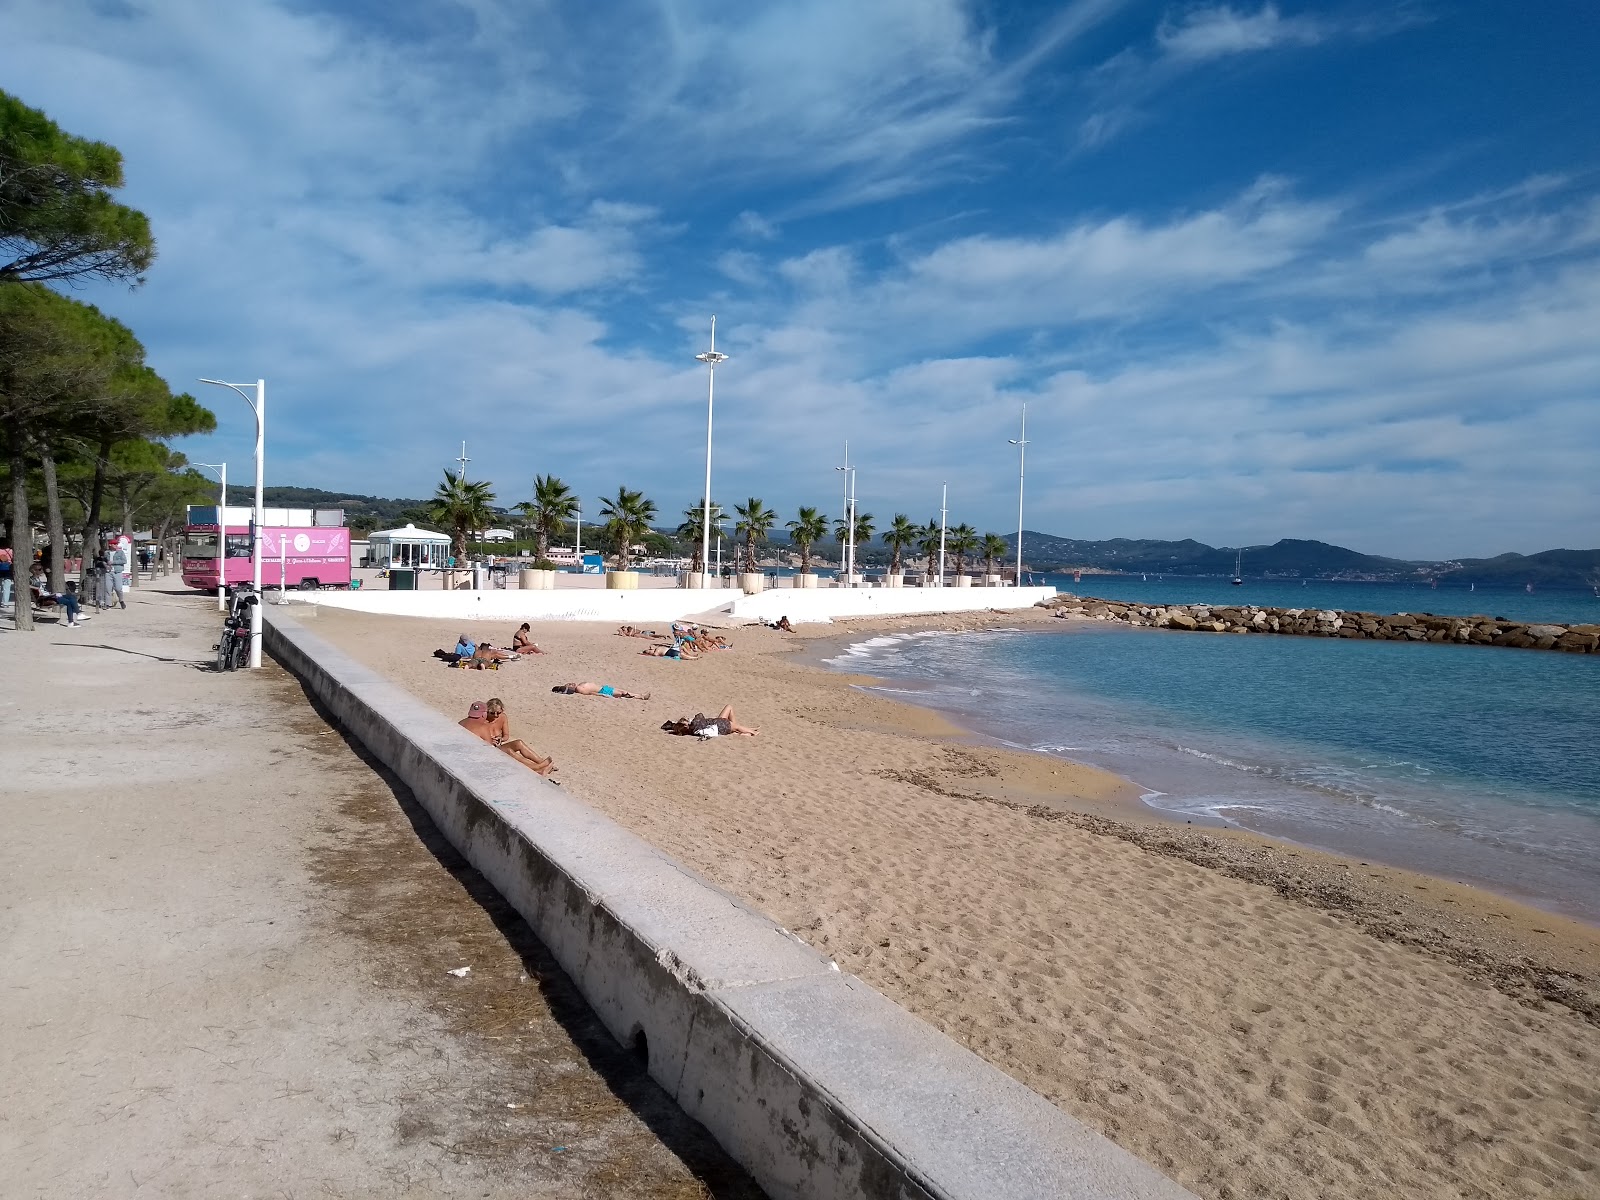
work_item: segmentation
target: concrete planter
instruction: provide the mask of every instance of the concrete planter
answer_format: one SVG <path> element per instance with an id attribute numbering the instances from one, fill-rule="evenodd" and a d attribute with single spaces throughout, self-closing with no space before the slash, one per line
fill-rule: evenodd
<path id="1" fill-rule="evenodd" d="M 605 576 L 607 590 L 638 590 L 639 573 L 632 571 L 608 571 Z"/>
<path id="2" fill-rule="evenodd" d="M 760 572 L 740 572 L 738 576 L 739 587 L 746 595 L 752 595 L 762 592 L 765 587 L 765 576 Z"/>
<path id="3" fill-rule="evenodd" d="M 1003 577 L 999 574 L 987 574 L 982 577 L 982 582 L 983 586 L 992 588 L 1001 586 Z"/>
<path id="4" fill-rule="evenodd" d="M 955 577 L 955 586 L 959 588 L 970 588 L 973 584 L 973 577 L 963 574 Z"/>
<path id="5" fill-rule="evenodd" d="M 816 589 L 818 586 L 818 576 L 812 573 L 796 574 L 793 578 L 793 586 L 798 589 Z"/>
<path id="6" fill-rule="evenodd" d="M 904 587 L 904 572 L 887 574 L 884 578 L 884 587 L 897 589 Z"/>
<path id="7" fill-rule="evenodd" d="M 520 590 L 554 590 L 556 586 L 556 571 L 548 569 L 522 568 L 518 574 L 518 584 Z"/>
<path id="8" fill-rule="evenodd" d="M 679 583 L 682 588 L 698 590 L 702 589 L 702 573 L 693 571 L 679 572 Z"/>

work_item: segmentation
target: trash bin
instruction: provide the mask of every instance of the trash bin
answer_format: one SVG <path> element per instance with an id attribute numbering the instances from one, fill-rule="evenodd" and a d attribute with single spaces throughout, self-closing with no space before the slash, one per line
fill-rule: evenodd
<path id="1" fill-rule="evenodd" d="M 416 590 L 416 569 L 403 568 L 390 568 L 388 576 L 389 590 Z"/>
<path id="2" fill-rule="evenodd" d="M 480 564 L 474 564 L 471 568 L 471 590 L 485 590 L 488 585 L 488 568 Z"/>

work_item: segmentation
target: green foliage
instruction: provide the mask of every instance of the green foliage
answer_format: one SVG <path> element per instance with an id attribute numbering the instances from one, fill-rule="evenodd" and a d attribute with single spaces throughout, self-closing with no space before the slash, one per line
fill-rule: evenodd
<path id="1" fill-rule="evenodd" d="M 976 530 L 968 524 L 964 523 L 949 531 L 947 549 L 954 556 L 955 572 L 958 576 L 964 573 L 967 557 L 976 552 L 981 544 Z"/>
<path id="2" fill-rule="evenodd" d="M 925 525 L 919 528 L 917 536 L 917 547 L 921 552 L 921 556 L 927 560 L 927 568 L 930 573 L 934 570 L 941 539 L 941 526 L 937 520 L 931 520 Z"/>
<path id="3" fill-rule="evenodd" d="M 996 574 L 996 561 L 1004 558 L 1010 549 L 1009 545 L 1003 537 L 991 532 L 983 535 L 980 548 L 986 563 L 986 573 L 990 575 Z"/>
<path id="4" fill-rule="evenodd" d="M 906 550 L 915 547 L 919 534 L 919 528 L 903 513 L 898 513 L 893 517 L 891 525 L 884 533 L 884 543 L 891 549 L 890 572 L 898 575 L 902 569 L 902 558 Z"/>
<path id="5" fill-rule="evenodd" d="M 547 559 L 551 539 L 559 536 L 566 523 L 574 518 L 578 511 L 578 498 L 563 481 L 552 475 L 535 475 L 533 500 L 518 504 L 515 509 L 538 533 L 537 557 L 541 560 Z"/>
<path id="6" fill-rule="evenodd" d="M 800 548 L 801 573 L 809 573 L 811 546 L 826 537 L 829 529 L 829 519 L 816 508 L 803 506 L 798 509 L 797 518 L 787 523 L 792 543 Z"/>
<path id="7" fill-rule="evenodd" d="M 628 571 L 631 561 L 631 547 L 650 531 L 650 523 L 656 515 L 656 506 L 639 491 L 620 486 L 616 497 L 602 499 L 602 534 L 608 540 L 618 559 L 618 570 Z"/>
<path id="8" fill-rule="evenodd" d="M 764 542 L 777 520 L 777 513 L 764 505 L 763 500 L 751 496 L 743 506 L 735 505 L 735 512 L 740 518 L 735 527 L 736 537 L 743 538 L 745 567 L 746 572 L 757 571 L 755 547 L 758 542 Z"/>
<path id="9" fill-rule="evenodd" d="M 110 194 L 124 185 L 122 157 L 113 146 L 67 134 L 45 114 L 0 91 L 0 283 L 95 279 L 139 281 L 155 257 L 155 242 L 143 213 L 116 202 Z"/>
<path id="10" fill-rule="evenodd" d="M 704 545 L 704 522 L 706 507 L 703 497 L 700 502 L 684 511 L 683 515 L 685 519 L 676 529 L 677 535 L 691 545 L 691 571 L 697 574 L 703 570 L 702 552 Z M 712 501 L 710 505 L 710 527 L 714 531 L 725 515 L 719 503 Z"/>
<path id="11" fill-rule="evenodd" d="M 446 468 L 443 479 L 429 505 L 429 518 L 442 524 L 452 534 L 452 553 L 459 562 L 467 557 L 467 542 L 477 533 L 490 527 L 494 518 L 490 508 L 496 498 L 487 482 L 469 482 L 452 475 Z"/>

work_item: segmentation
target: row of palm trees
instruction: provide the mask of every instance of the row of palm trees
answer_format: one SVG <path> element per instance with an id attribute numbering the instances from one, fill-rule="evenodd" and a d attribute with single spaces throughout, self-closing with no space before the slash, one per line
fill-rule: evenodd
<path id="1" fill-rule="evenodd" d="M 454 554 L 464 559 L 467 541 L 491 525 L 494 494 L 486 482 L 468 482 L 447 473 L 430 505 L 434 518 L 451 530 Z M 538 560 L 547 560 L 550 544 L 579 513 L 579 498 L 562 480 L 552 475 L 536 475 L 532 499 L 515 505 L 513 510 L 536 532 Z M 629 569 L 632 548 L 650 532 L 657 513 L 656 505 L 639 491 L 620 486 L 616 496 L 602 499 L 601 529 L 617 549 L 619 570 Z M 857 513 L 852 531 L 846 518 L 830 520 L 818 508 L 803 506 L 785 526 L 799 554 L 801 573 L 809 573 L 813 548 L 831 533 L 842 549 L 846 543 L 867 544 L 876 530 L 872 513 Z M 928 571 L 936 570 L 942 530 L 937 520 L 919 526 L 903 514 L 896 514 L 881 536 L 891 554 L 890 573 L 901 574 L 904 560 L 926 559 Z M 1006 541 L 994 533 L 979 534 L 971 525 L 963 524 L 943 530 L 946 553 L 952 557 L 957 576 L 981 556 L 990 575 L 995 573 L 996 561 L 1009 553 Z M 742 542 L 744 570 L 756 571 L 756 546 L 766 542 L 780 515 L 753 496 L 743 505 L 734 505 L 736 541 Z M 692 545 L 692 572 L 701 572 L 706 504 L 702 502 L 686 509 L 676 533 Z M 726 518 L 721 505 L 713 500 L 708 508 L 713 529 Z"/>

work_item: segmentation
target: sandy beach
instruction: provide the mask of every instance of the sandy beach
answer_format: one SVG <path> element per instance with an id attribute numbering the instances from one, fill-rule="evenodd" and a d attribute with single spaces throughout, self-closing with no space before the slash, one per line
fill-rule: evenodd
<path id="1" fill-rule="evenodd" d="M 936 716 L 851 686 L 864 681 L 807 664 L 818 640 L 873 629 L 1018 625 L 1038 616 L 880 621 L 783 634 L 758 627 L 728 631 L 736 649 L 687 663 L 646 657 L 610 628 L 553 623 L 533 631 L 546 651 L 493 673 L 451 670 L 429 655 L 464 630 L 504 646 L 513 628 L 295 609 L 311 629 L 455 718 L 475 699 L 504 698 L 515 734 L 556 759 L 564 787 L 773 917 L 904 1006 L 1204 1197 L 1581 1197 L 1600 1193 L 1600 931 L 1472 888 L 1234 834 L 1169 824 L 1145 808 L 1128 782 L 1090 767 L 985 745 Z M 663 734 L 661 722 L 730 704 L 761 736 L 704 740 Z M 583 679 L 652 694 L 648 702 L 551 694 L 552 685 Z"/>

